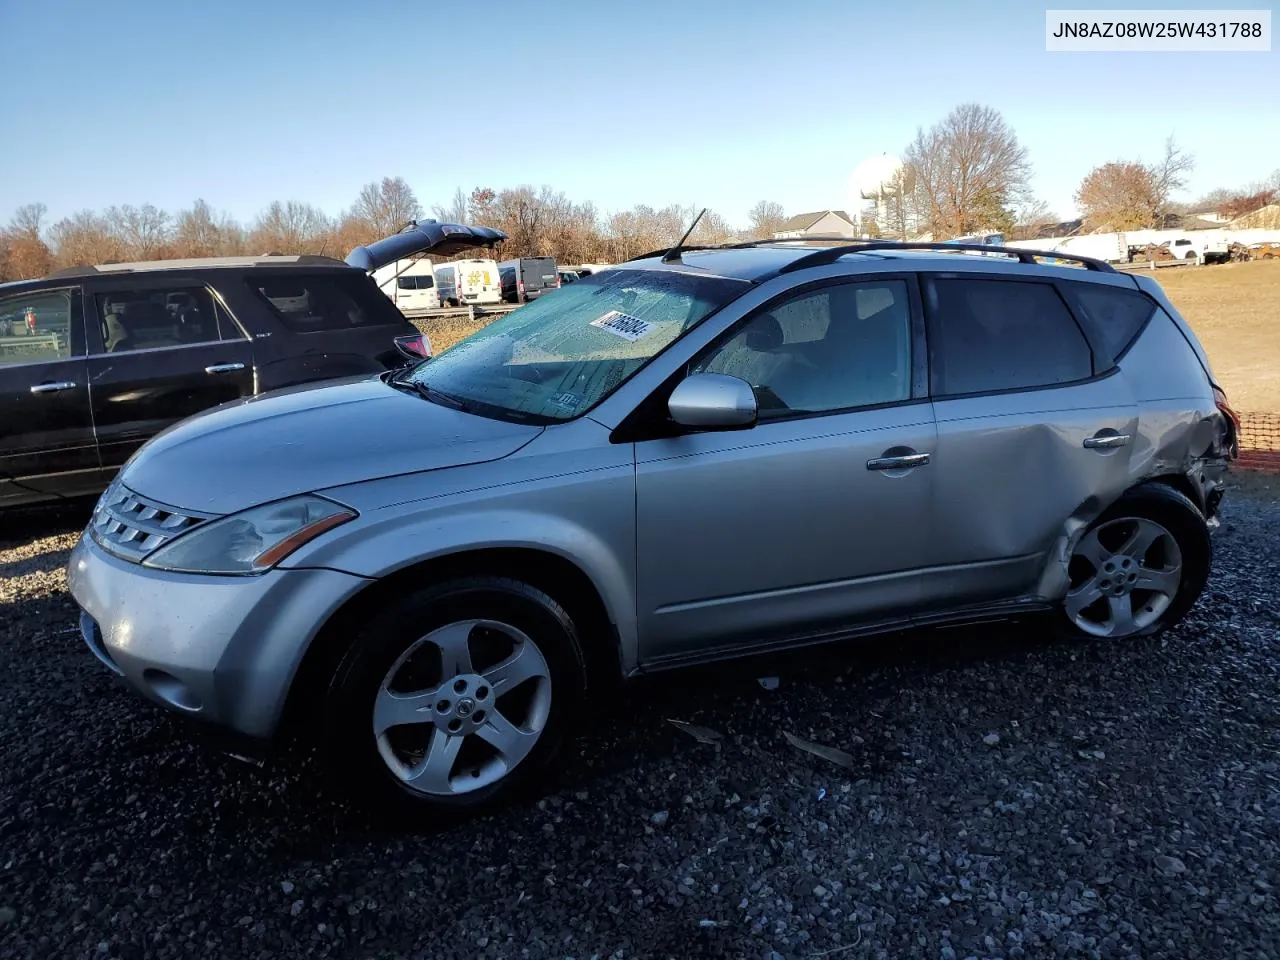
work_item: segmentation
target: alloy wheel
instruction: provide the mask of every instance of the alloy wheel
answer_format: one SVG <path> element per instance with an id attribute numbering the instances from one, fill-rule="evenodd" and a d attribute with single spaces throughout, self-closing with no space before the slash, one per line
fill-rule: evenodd
<path id="1" fill-rule="evenodd" d="M 500 621 L 478 619 L 453 622 L 436 629 L 414 642 L 386 673 L 374 701 L 372 725 L 379 753 L 389 770 L 413 791 L 434 796 L 459 796 L 488 786 L 502 779 L 533 750 L 548 720 L 552 695 L 549 664 L 535 643 L 521 630 Z"/>
<path id="2" fill-rule="evenodd" d="M 1111 520 L 1086 533 L 1073 550 L 1069 566 L 1070 586 L 1065 602 L 1067 616 L 1077 628 L 1091 635 L 1112 638 L 1130 636 L 1148 630 L 1165 612 L 1176 598 L 1182 579 L 1182 556 L 1176 537 L 1160 523 L 1144 518 L 1130 517 Z"/>

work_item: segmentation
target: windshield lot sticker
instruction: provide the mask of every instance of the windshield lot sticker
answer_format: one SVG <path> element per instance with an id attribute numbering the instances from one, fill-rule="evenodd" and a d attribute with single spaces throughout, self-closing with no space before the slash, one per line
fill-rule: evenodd
<path id="1" fill-rule="evenodd" d="M 619 311 L 611 311 L 592 321 L 590 325 L 606 330 L 631 342 L 635 342 L 647 335 L 654 329 L 654 325 L 642 319 L 630 316 Z"/>
<path id="2" fill-rule="evenodd" d="M 580 402 L 580 397 L 574 393 L 568 392 L 563 392 L 552 396 L 552 402 L 558 405 L 572 409 L 576 408 Z"/>

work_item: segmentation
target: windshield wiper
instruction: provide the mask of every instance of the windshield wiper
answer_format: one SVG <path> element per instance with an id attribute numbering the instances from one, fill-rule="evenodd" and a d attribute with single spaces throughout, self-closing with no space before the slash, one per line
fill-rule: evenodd
<path id="1" fill-rule="evenodd" d="M 471 412 L 472 405 L 466 400 L 438 390 L 429 386 L 425 383 L 410 381 L 410 385 L 426 400 L 464 412 Z"/>
<path id="2" fill-rule="evenodd" d="M 414 393 L 431 402 L 470 413 L 471 404 L 466 400 L 438 390 L 424 383 L 392 375 L 387 377 L 386 382 L 396 388 Z"/>

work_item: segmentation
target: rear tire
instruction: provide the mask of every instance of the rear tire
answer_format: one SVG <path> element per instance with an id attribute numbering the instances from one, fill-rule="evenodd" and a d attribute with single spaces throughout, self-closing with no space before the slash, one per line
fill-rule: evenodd
<path id="1" fill-rule="evenodd" d="M 549 596 L 521 582 L 504 578 L 480 577 L 438 584 L 410 595 L 376 616 L 358 635 L 336 669 L 325 698 L 326 764 L 338 787 L 363 806 L 398 817 L 449 819 L 497 808 L 540 786 L 583 702 L 586 682 L 585 662 L 576 630 L 567 612 Z"/>
<path id="2" fill-rule="evenodd" d="M 1068 636 L 1077 638 L 1124 639 L 1156 635 L 1181 621 L 1203 592 L 1212 564 L 1212 543 L 1204 517 L 1194 503 L 1183 494 L 1161 483 L 1144 484 L 1126 493 L 1091 525 L 1074 547 L 1068 571 L 1071 585 L 1060 609 L 1060 620 Z"/>

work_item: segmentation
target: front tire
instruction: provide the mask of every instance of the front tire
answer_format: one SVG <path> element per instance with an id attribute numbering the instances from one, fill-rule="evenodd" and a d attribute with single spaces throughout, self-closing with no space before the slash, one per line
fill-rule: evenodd
<path id="1" fill-rule="evenodd" d="M 558 752 L 585 693 L 585 663 L 576 629 L 567 612 L 548 595 L 514 579 L 484 577 L 449 582 L 423 589 L 386 608 L 361 631 L 336 669 L 327 693 L 325 716 L 328 769 L 338 784 L 362 804 L 393 815 L 470 815 L 502 805 L 539 785 Z"/>
<path id="2" fill-rule="evenodd" d="M 1060 610 L 1067 634 L 1077 637 L 1123 639 L 1155 635 L 1179 623 L 1204 591 L 1212 560 L 1212 542 L 1202 513 L 1185 495 L 1167 486 L 1153 483 L 1135 488 L 1120 498 L 1092 524 L 1074 547 L 1068 569 L 1070 587 Z"/>

